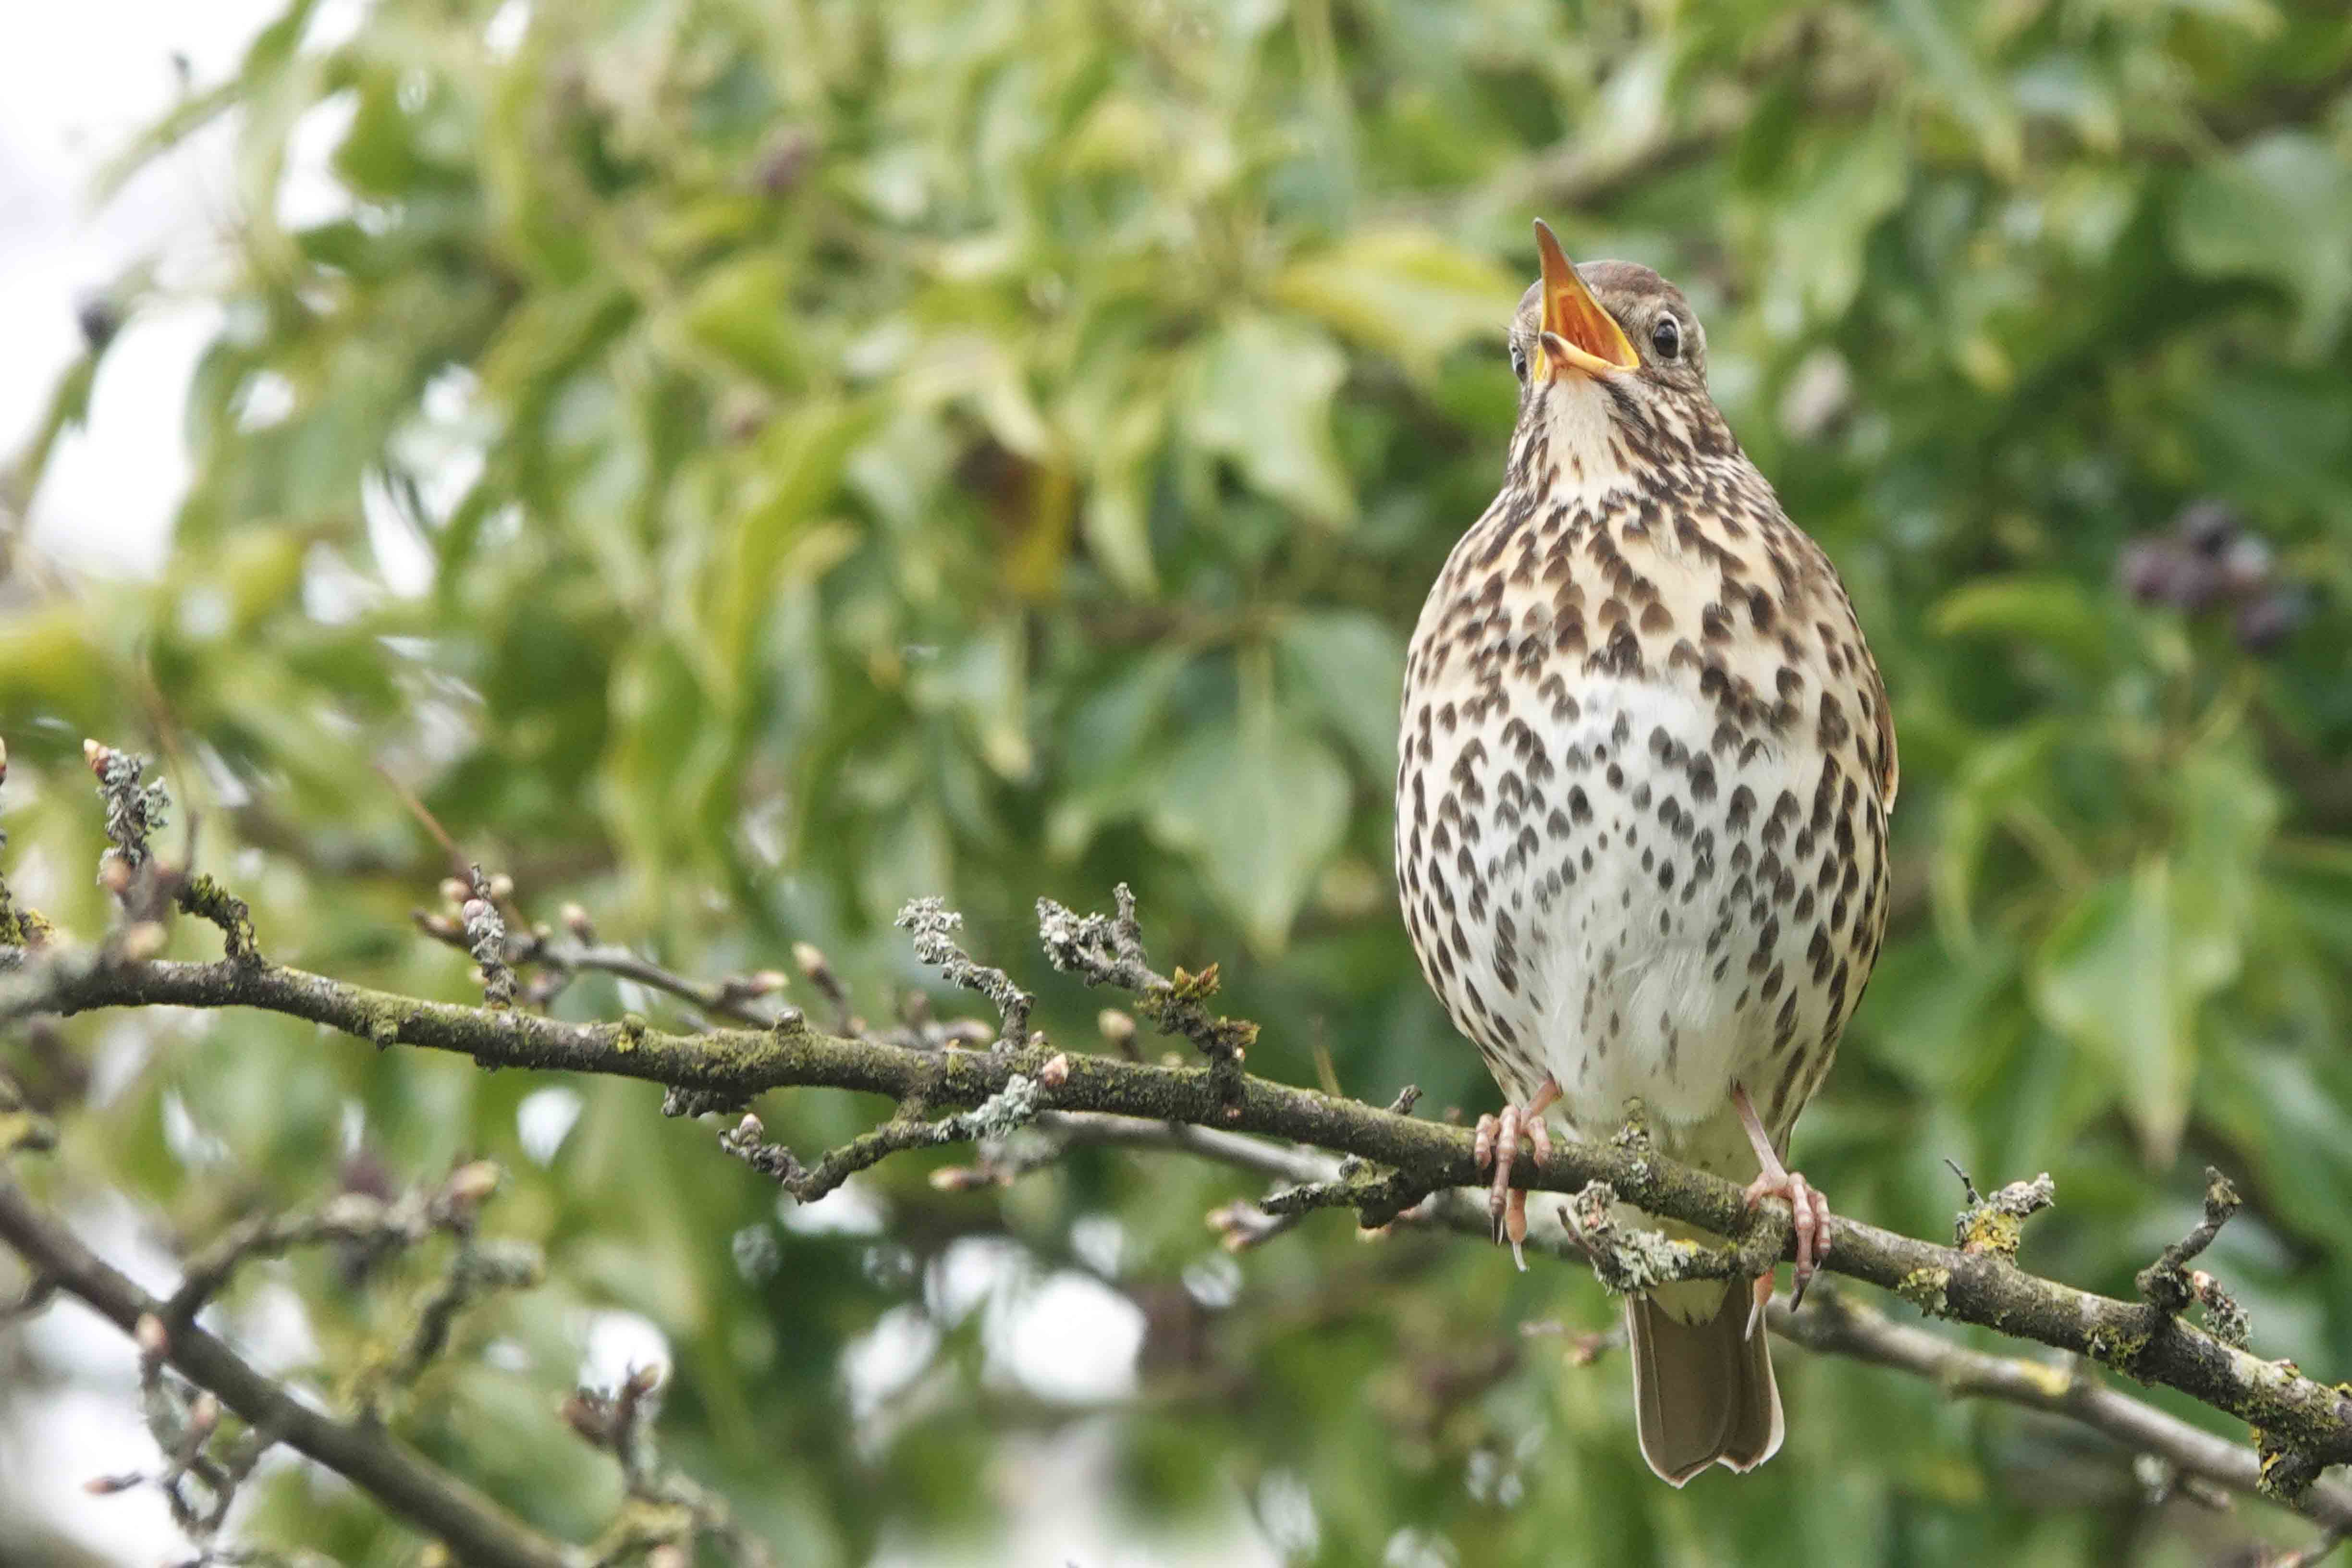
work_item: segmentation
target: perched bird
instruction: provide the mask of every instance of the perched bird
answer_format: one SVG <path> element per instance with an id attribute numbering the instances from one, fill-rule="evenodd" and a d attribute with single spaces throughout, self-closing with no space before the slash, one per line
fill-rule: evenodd
<path id="1" fill-rule="evenodd" d="M 1661 1151 L 1791 1205 L 1799 1298 L 1831 1238 L 1827 1202 L 1783 1163 L 1793 1121 L 1820 1086 L 1878 953 L 1886 917 L 1887 824 L 1898 785 L 1895 743 L 1885 687 L 1840 580 L 1821 548 L 1792 523 L 1708 396 L 1705 332 L 1681 291 L 1646 267 L 1612 260 L 1577 269 L 1538 221 L 1541 279 L 1525 296 L 1507 338 L 1521 395 L 1501 493 L 1454 547 L 1422 612 L 1406 660 L 1395 851 L 1403 911 L 1424 974 L 1503 1088 L 1507 1105 L 1477 1126 L 1499 1240 L 1525 1237 L 1525 1193 L 1509 1185 L 1521 1139 L 1548 1153 L 1550 1117 L 1576 1136 L 1604 1135 L 1642 1113 Z M 1760 1320 L 1769 1279 L 1674 1283 L 1626 1301 L 1641 1447 L 1653 1469 L 1677 1487 L 1713 1462 L 1746 1471 L 1778 1450 L 1784 1424 Z"/>

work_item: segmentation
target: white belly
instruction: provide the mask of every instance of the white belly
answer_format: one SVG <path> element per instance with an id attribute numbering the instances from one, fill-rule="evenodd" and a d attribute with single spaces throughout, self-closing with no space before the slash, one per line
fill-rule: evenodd
<path id="1" fill-rule="evenodd" d="M 1718 707 L 1682 684 L 1584 675 L 1569 702 L 1539 702 L 1523 687 L 1508 707 L 1432 733 L 1428 759 L 1408 753 L 1405 783 L 1482 819 L 1471 845 L 1455 820 L 1411 837 L 1400 814 L 1400 865 L 1417 863 L 1407 881 L 1408 910 L 1439 945 L 1458 942 L 1456 973 L 1431 974 L 1459 1025 L 1521 1098 L 1547 1073 L 1561 1086 L 1563 1118 L 1583 1135 L 1607 1135 L 1641 1100 L 1669 1148 L 1692 1158 L 1745 1157 L 1727 1100 L 1732 1081 L 1746 1081 L 1760 1104 L 1787 1078 L 1790 1120 L 1817 1078 L 1832 1005 L 1816 978 L 1815 933 L 1835 889 L 1819 883 L 1831 857 L 1826 835 L 1807 830 L 1822 758 L 1811 746 L 1725 736 Z"/>

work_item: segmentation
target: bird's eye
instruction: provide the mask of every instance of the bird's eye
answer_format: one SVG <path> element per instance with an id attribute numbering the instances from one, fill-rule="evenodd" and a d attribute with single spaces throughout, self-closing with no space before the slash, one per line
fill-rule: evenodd
<path id="1" fill-rule="evenodd" d="M 1524 382 L 1527 373 L 1527 358 L 1525 350 L 1519 342 L 1513 341 L 1509 344 L 1509 353 L 1515 375 Z"/>
<path id="2" fill-rule="evenodd" d="M 1681 332 L 1678 321 L 1673 315 L 1662 315 L 1652 328 L 1651 340 L 1654 349 L 1662 360 L 1673 361 L 1678 357 L 1681 350 Z"/>

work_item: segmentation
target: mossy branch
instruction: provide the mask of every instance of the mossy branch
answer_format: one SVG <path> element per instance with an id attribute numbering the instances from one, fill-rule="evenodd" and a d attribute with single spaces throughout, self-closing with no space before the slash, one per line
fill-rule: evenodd
<path id="1" fill-rule="evenodd" d="M 1026 1080 L 1050 1084 L 1040 1109 L 1100 1113 L 1273 1137 L 1349 1156 L 1395 1173 L 1361 1185 L 1367 1202 L 1391 1210 L 1402 1191 L 1438 1192 L 1479 1182 L 1467 1131 L 1237 1072 L 1228 1064 L 1167 1066 L 1032 1046 L 1008 1050 L 938 1052 L 825 1033 L 793 1013 L 776 1027 L 669 1034 L 635 1019 L 580 1025 L 505 1009 L 417 1000 L 253 960 L 190 963 L 142 959 L 77 964 L 54 952 L 26 963 L 10 1009 L 72 1013 L 125 1007 L 258 1008 L 320 1024 L 377 1047 L 404 1046 L 457 1052 L 483 1066 L 611 1074 L 713 1095 L 737 1105 L 767 1089 L 827 1086 L 945 1108 L 979 1108 Z M 2081 1354 L 2143 1382 L 2174 1388 L 2259 1428 L 2290 1497 L 2324 1468 L 2352 1460 L 2352 1394 L 2236 1347 L 2153 1301 L 2114 1300 L 2028 1273 L 1998 1250 L 1943 1247 L 1840 1217 L 1828 1268 L 1897 1293 L 1932 1313 Z M 1659 1156 L 1634 1142 L 1611 1145 L 1569 1142 L 1517 1167 L 1528 1188 L 1573 1194 L 1598 1182 L 1642 1209 L 1736 1239 L 1748 1257 L 1788 1255 L 1788 1220 L 1777 1205 L 1749 1214 L 1735 1184 Z M 929 1130 L 913 1148 L 943 1141 Z"/>

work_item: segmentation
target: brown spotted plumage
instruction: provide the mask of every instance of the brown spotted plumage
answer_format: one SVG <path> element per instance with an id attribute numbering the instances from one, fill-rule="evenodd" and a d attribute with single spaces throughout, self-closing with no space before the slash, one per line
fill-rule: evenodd
<path id="1" fill-rule="evenodd" d="M 1797 1116 L 1819 1088 L 1876 957 L 1886 917 L 1887 826 L 1898 774 L 1887 696 L 1848 598 L 1823 552 L 1790 521 L 1706 395 L 1705 335 L 1680 291 L 1646 268 L 1617 261 L 1573 269 L 1539 224 L 1545 278 L 1528 292 L 1509 337 L 1522 395 L 1502 493 L 1454 548 L 1422 613 L 1407 658 L 1397 804 L 1397 866 L 1404 915 L 1424 973 L 1503 1087 L 1509 1106 L 1480 1125 L 1480 1158 L 1494 1157 L 1498 1231 L 1524 1235 L 1523 1195 L 1507 1185 L 1522 1134 L 1546 1146 L 1546 1115 L 1579 1136 L 1606 1136 L 1640 1106 L 1663 1152 L 1790 1200 L 1799 1217 L 1800 1289 L 1828 1238 L 1827 1205 L 1780 1162 Z M 1641 1441 L 1653 1468 L 1678 1485 L 1712 1462 L 1748 1469 L 1778 1448 L 1782 1424 L 1769 1359 L 1747 1288 L 1693 1281 L 1628 1301 Z"/>

